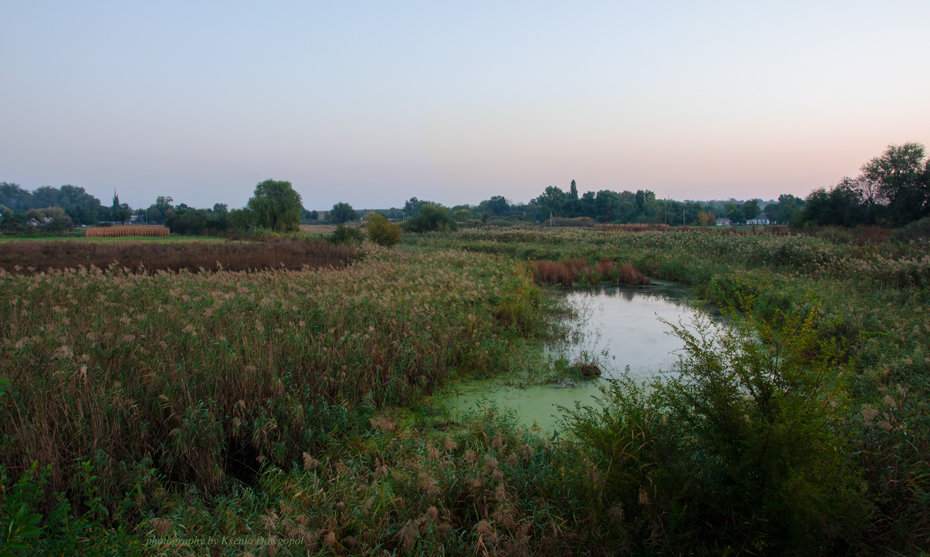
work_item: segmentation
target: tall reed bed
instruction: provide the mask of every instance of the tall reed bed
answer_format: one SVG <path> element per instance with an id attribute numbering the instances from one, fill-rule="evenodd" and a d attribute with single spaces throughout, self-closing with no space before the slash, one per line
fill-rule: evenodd
<path id="1" fill-rule="evenodd" d="M 610 540 L 598 539 L 605 531 L 604 525 L 591 521 L 591 502 L 573 497 L 579 478 L 596 470 L 575 452 L 521 429 L 491 410 L 455 425 L 441 420 L 439 415 L 428 416 L 411 425 L 384 416 L 374 421 L 374 431 L 323 452 L 307 453 L 300 466 L 287 470 L 269 468 L 260 475 L 257 488 L 217 497 L 209 508 L 190 505 L 190 498 L 164 497 L 140 529 L 149 537 L 167 542 L 153 549 L 177 552 L 196 550 L 192 544 L 172 539 L 245 539 L 238 549 L 258 554 L 275 551 L 284 555 L 329 554 L 374 555 L 384 554 L 415 555 L 561 555 L 609 553 L 623 547 Z"/>
<path id="2" fill-rule="evenodd" d="M 574 258 L 561 261 L 538 261 L 534 273 L 534 278 L 538 284 L 567 286 L 584 285 L 598 285 L 604 283 L 611 283 L 635 286 L 646 285 L 650 282 L 648 278 L 634 269 L 630 263 L 618 265 L 610 259 L 602 258 L 593 265 L 580 258 Z"/>
<path id="3" fill-rule="evenodd" d="M 0 398 L 0 463 L 11 477 L 19 477 L 35 463 L 51 466 L 48 487 L 82 501 L 76 486 L 84 463 L 92 467 L 100 500 L 115 521 L 136 506 L 143 507 L 156 476 L 163 485 L 189 485 L 204 493 L 217 493 L 229 487 L 230 478 L 249 483 L 263 463 L 287 469 L 354 424 L 366 423 L 371 407 L 411 402 L 457 373 L 487 373 L 505 368 L 512 359 L 514 343 L 543 331 L 542 303 L 526 266 L 494 257 L 445 252 L 399 256 L 373 248 L 367 258 L 345 269 L 237 272 L 139 274 L 116 268 L 55 271 L 27 276 L 0 272 L 0 370 L 10 386 Z"/>
<path id="4" fill-rule="evenodd" d="M 82 241 L 14 241 L 5 243 L 0 253 L 0 269 L 15 273 L 29 273 L 82 267 L 106 269 L 110 267 L 124 268 L 133 272 L 177 271 L 183 269 L 193 272 L 224 270 L 241 271 L 267 269 L 300 269 L 306 267 L 342 267 L 357 256 L 356 250 L 319 241 L 279 237 L 262 241 L 246 242 L 219 242 L 185 241 L 158 243 L 135 241 L 119 241 L 112 243 L 102 243 Z"/>

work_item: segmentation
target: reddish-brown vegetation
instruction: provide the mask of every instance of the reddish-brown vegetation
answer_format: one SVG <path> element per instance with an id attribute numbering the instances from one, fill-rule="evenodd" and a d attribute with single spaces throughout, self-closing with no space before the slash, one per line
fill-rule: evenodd
<path id="1" fill-rule="evenodd" d="M 603 258 L 592 266 L 584 259 L 574 258 L 560 261 L 538 261 L 534 276 L 535 281 L 540 284 L 571 286 L 578 283 L 587 284 L 596 284 L 604 282 L 613 282 L 629 285 L 644 285 L 650 282 L 646 276 L 639 272 L 630 264 L 617 265 L 613 260 Z"/>
<path id="2" fill-rule="evenodd" d="M 326 243 L 286 239 L 265 242 L 194 242 L 160 243 L 126 242 L 101 244 L 78 241 L 33 242 L 29 241 L 5 243 L 0 251 L 0 269 L 10 272 L 28 273 L 79 267 L 105 269 L 113 266 L 138 271 L 154 272 L 160 270 L 177 271 L 183 269 L 195 272 L 221 270 L 244 271 L 264 269 L 293 269 L 325 267 L 342 267 L 356 255 L 355 249 Z"/>

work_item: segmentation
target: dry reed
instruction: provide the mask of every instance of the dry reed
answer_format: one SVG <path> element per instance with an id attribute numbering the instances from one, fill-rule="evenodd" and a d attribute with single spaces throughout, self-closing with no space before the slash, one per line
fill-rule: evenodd
<path id="1" fill-rule="evenodd" d="M 146 225 L 132 225 L 130 226 L 121 226 L 99 227 L 87 228 L 85 232 L 86 237 L 91 238 L 137 237 L 165 237 L 169 236 L 169 230 L 166 226 Z"/>

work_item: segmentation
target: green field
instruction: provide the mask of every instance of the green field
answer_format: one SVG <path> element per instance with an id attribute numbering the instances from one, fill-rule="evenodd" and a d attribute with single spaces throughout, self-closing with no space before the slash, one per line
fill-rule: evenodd
<path id="1" fill-rule="evenodd" d="M 366 244 L 347 266 L 285 270 L 134 273 L 120 268 L 58 270 L 35 274 L 0 271 L 0 437 L 2 552 L 184 552 L 310 554 L 453 554 L 762 553 L 917 553 L 930 547 L 930 378 L 929 257 L 926 243 L 864 242 L 841 230 L 815 234 L 729 233 L 711 229 L 649 231 L 553 230 L 526 227 L 473 229 L 444 234 L 407 235 L 392 251 Z M 682 379 L 647 388 L 623 380 L 604 390 L 604 408 L 578 409 L 566 418 L 566 436 L 543 439 L 493 410 L 456 422 L 430 406 L 428 395 L 448 381 L 544 368 L 543 342 L 558 331 L 559 303 L 532 280 L 539 262 L 578 259 L 630 265 L 650 277 L 689 285 L 698 299 L 719 307 L 733 325 L 733 333 L 716 338 L 690 328 L 678 332 L 690 345 L 680 367 Z"/>

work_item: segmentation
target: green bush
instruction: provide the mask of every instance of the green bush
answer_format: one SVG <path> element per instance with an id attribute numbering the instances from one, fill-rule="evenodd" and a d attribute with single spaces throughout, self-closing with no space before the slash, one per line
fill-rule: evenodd
<path id="1" fill-rule="evenodd" d="M 752 553 L 822 553 L 852 548 L 869 510 L 842 431 L 845 393 L 842 377 L 835 376 L 834 347 L 819 340 L 814 324 L 819 317 L 813 312 L 808 316 L 783 318 L 777 328 L 760 319 L 752 327 L 717 331 L 709 321 L 695 323 L 694 330 L 672 325 L 675 332 L 685 343 L 685 353 L 679 364 L 679 375 L 646 387 L 625 380 L 609 383 L 602 408 L 578 408 L 568 414 L 567 425 L 601 470 L 589 487 L 604 521 L 614 521 L 612 536 L 624 543 L 644 544 L 642 550 L 668 552 L 694 551 L 696 546 L 713 553 L 735 548 Z"/>
<path id="2" fill-rule="evenodd" d="M 894 239 L 904 243 L 919 240 L 925 240 L 930 238 L 930 216 L 925 218 L 915 221 L 896 231 L 893 236 Z"/>
<path id="3" fill-rule="evenodd" d="M 332 234 L 326 237 L 327 241 L 335 245 L 360 245 L 364 240 L 364 235 L 358 228 L 350 228 L 340 223 Z"/>
<path id="4" fill-rule="evenodd" d="M 365 218 L 365 224 L 368 234 L 370 240 L 384 247 L 391 247 L 399 242 L 401 234 L 401 230 L 399 225 L 389 222 L 387 218 L 380 214 L 373 212 L 369 212 Z"/>
<path id="5" fill-rule="evenodd" d="M 425 204 L 420 207 L 420 214 L 410 218 L 404 223 L 407 229 L 411 232 L 424 232 L 437 231 L 442 232 L 455 231 L 457 227 L 455 220 L 448 210 L 444 207 Z"/>

